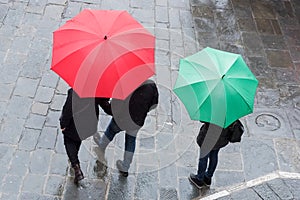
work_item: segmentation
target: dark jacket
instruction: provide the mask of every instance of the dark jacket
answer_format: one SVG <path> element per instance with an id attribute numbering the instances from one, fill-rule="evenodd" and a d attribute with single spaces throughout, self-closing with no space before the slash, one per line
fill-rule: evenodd
<path id="1" fill-rule="evenodd" d="M 90 136 L 97 132 L 97 128 L 99 113 L 99 104 L 106 113 L 111 115 L 111 110 L 108 98 L 80 98 L 73 90 L 69 88 L 67 98 L 63 107 L 60 119 L 60 125 L 62 129 L 65 128 L 63 134 L 77 141 L 85 139 Z"/>
<path id="2" fill-rule="evenodd" d="M 112 99 L 111 103 L 111 107 L 113 115 L 115 121 L 122 130 L 134 130 L 138 129 L 143 126 L 148 112 L 157 106 L 159 94 L 155 82 L 151 80 L 147 80 L 130 95 L 124 100 Z"/>
<path id="3" fill-rule="evenodd" d="M 208 123 L 204 123 L 200 129 L 199 133 L 197 137 L 197 143 L 200 147 L 201 148 L 203 144 L 204 141 L 213 143 L 214 145 L 212 149 L 213 150 L 219 149 L 225 146 L 229 143 L 229 128 L 230 126 L 226 128 L 225 129 L 216 125 Z"/>

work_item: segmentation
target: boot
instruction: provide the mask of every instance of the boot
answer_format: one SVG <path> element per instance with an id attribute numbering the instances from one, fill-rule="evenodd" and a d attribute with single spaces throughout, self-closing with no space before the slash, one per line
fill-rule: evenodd
<path id="1" fill-rule="evenodd" d="M 127 177 L 128 175 L 128 171 L 131 163 L 133 159 L 133 153 L 131 152 L 125 151 L 124 154 L 124 159 L 123 161 L 119 160 L 117 160 L 116 165 L 118 169 L 122 176 Z"/>
<path id="2" fill-rule="evenodd" d="M 79 181 L 80 181 L 85 178 L 84 177 L 84 176 L 80 168 L 80 166 L 81 165 L 77 164 L 73 167 L 75 176 L 74 180 L 74 183 L 77 185 Z"/>

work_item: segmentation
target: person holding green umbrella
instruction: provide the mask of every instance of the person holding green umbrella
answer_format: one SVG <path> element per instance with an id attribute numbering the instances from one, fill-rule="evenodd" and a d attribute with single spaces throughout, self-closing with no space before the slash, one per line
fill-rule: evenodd
<path id="1" fill-rule="evenodd" d="M 226 137 L 226 128 L 242 117 L 253 112 L 254 100 L 256 89 L 258 85 L 258 81 L 240 55 L 207 47 L 197 53 L 180 60 L 180 65 L 178 77 L 173 90 L 185 106 L 191 119 L 198 120 L 205 123 L 202 131 L 205 136 L 201 145 L 200 157 L 199 161 L 212 153 L 213 155 L 212 160 L 215 159 L 216 161 L 211 163 L 217 163 L 218 150 L 229 142 L 227 141 L 218 141 Z M 202 175 L 198 177 L 198 186 L 204 186 Z M 210 176 L 212 176 L 216 166 L 211 167 Z M 207 185 L 210 185 L 210 181 L 207 181 Z M 206 161 L 205 167 L 206 169 L 207 159 Z M 193 176 L 189 178 L 192 180 Z M 213 152 L 211 150 L 217 150 Z"/>

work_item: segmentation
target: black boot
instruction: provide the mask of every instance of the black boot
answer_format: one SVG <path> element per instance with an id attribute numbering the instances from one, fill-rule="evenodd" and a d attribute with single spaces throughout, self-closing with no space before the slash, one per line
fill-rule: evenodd
<path id="1" fill-rule="evenodd" d="M 85 178 L 84 177 L 84 176 L 80 168 L 80 166 L 81 165 L 77 164 L 73 167 L 75 175 L 74 182 L 76 184 L 78 184 L 79 181 Z"/>

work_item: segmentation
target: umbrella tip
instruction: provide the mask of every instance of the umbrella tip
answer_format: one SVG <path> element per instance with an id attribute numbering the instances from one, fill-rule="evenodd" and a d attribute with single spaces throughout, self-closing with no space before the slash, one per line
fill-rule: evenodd
<path id="1" fill-rule="evenodd" d="M 222 80 L 225 76 L 225 73 L 222 77 Z"/>
<path id="2" fill-rule="evenodd" d="M 105 34 L 104 39 L 105 40 L 107 40 L 107 36 Z"/>

